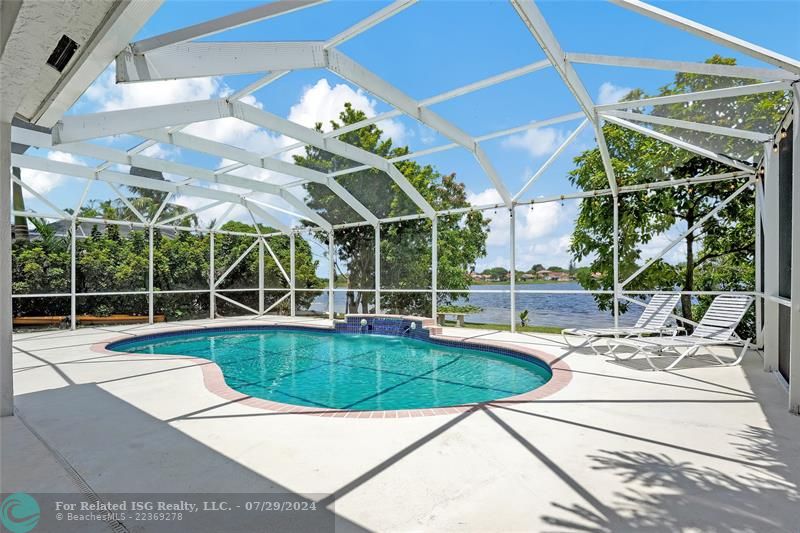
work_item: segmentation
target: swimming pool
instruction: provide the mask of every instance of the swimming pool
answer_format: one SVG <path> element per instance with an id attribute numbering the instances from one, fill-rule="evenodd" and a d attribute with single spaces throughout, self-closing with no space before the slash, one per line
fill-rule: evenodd
<path id="1" fill-rule="evenodd" d="M 243 394 L 269 401 L 315 408 L 363 411 L 416 409 L 452 406 L 500 399 L 525 393 L 544 385 L 553 375 L 547 364 L 532 357 L 484 347 L 472 348 L 454 343 L 439 343 L 400 336 L 343 333 L 299 328 L 258 327 L 237 329 L 205 330 L 157 335 L 116 342 L 106 346 L 110 350 L 133 353 L 190 356 L 206 359 L 218 364 L 228 386 Z"/>

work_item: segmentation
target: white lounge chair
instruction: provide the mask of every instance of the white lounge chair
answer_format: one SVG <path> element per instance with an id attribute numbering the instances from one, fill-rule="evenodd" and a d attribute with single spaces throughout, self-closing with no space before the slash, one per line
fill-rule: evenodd
<path id="1" fill-rule="evenodd" d="M 588 344 L 596 354 L 600 353 L 594 344 L 597 340 L 607 338 L 620 338 L 640 337 L 646 335 L 660 335 L 671 334 L 676 335 L 682 328 L 666 326 L 666 324 L 680 298 L 680 294 L 661 293 L 653 295 L 634 327 L 606 328 L 569 328 L 562 330 L 562 336 L 566 344 L 572 347 L 580 347 Z M 579 344 L 573 345 L 567 336 L 581 337 L 585 339 Z"/>
<path id="2" fill-rule="evenodd" d="M 721 366 L 734 366 L 740 363 L 750 345 L 750 339 L 741 339 L 736 335 L 735 330 L 749 308 L 753 300 L 752 296 L 740 295 L 721 295 L 716 297 L 691 335 L 684 336 L 613 339 L 608 342 L 615 347 L 608 353 L 618 359 L 630 359 L 642 353 L 654 370 L 670 370 L 687 357 L 695 355 L 701 348 L 713 346 L 743 346 L 734 362 L 725 362 L 710 350 L 706 350 Z M 656 355 L 678 355 L 677 359 L 665 367 L 658 366 L 653 360 Z M 626 346 L 636 349 L 632 354 L 615 353 L 615 349 L 620 346 Z"/>

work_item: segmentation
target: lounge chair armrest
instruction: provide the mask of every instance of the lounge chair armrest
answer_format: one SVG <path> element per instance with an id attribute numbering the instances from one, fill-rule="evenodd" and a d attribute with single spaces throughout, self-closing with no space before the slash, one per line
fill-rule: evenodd
<path id="1" fill-rule="evenodd" d="M 662 333 L 665 334 L 671 334 L 672 336 L 676 336 L 687 333 L 686 332 L 686 328 L 679 326 L 675 326 L 673 327 L 668 327 L 662 328 Z"/>

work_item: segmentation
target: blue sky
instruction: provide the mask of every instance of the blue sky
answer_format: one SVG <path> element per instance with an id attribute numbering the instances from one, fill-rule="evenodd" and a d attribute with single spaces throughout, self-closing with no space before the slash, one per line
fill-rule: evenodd
<path id="1" fill-rule="evenodd" d="M 511 6 L 504 2 L 468 2 L 422 1 L 341 46 L 342 51 L 418 100 L 545 58 Z M 565 51 L 640 57 L 701 61 L 716 53 L 736 58 L 741 65 L 766 66 L 755 60 L 605 2 L 543 1 L 540 6 Z M 576 111 L 579 107 L 551 68 L 450 101 L 431 108 L 474 136 Z M 658 6 L 784 54 L 800 58 L 800 2 L 743 1 L 653 2 Z M 371 115 L 391 109 L 387 105 L 325 70 L 296 71 L 255 93 L 248 102 L 305 125 L 334 118 L 345 101 L 352 102 Z M 116 86 L 109 68 L 69 112 L 75 114 L 224 96 L 261 76 L 235 76 Z M 206 38 L 219 41 L 296 40 L 325 40 L 387 4 L 378 2 L 334 1 Z M 566 264 L 568 239 L 577 205 L 573 202 L 520 209 L 518 224 L 520 266 L 527 268 L 533 263 Z M 484 146 L 513 195 L 581 121 L 574 121 L 486 142 Z M 673 78 L 671 72 L 579 65 L 577 69 L 595 102 L 613 102 L 633 87 L 653 92 Z M 143 38 L 255 6 L 249 2 L 202 2 L 168 0 L 136 37 Z M 230 119 L 195 125 L 189 131 L 265 154 L 291 142 L 284 137 Z M 421 163 L 434 165 L 443 173 L 455 172 L 466 185 L 476 204 L 496 201 L 496 191 L 470 154 L 459 149 L 420 158 Z M 565 177 L 572 166 L 572 157 L 595 143 L 587 128 L 530 190 L 528 197 L 557 195 L 572 190 Z M 414 151 L 449 143 L 446 139 L 412 120 L 402 118 L 379 124 L 387 134 Z M 48 191 L 61 207 L 73 207 L 82 193 L 81 180 L 27 171 L 26 180 L 41 191 Z M 478 266 L 508 265 L 507 224 L 499 212 L 493 225 L 488 257 Z M 216 169 L 228 162 L 188 151 L 155 146 L 147 154 Z M 125 149 L 138 143 L 135 137 L 124 136 L 96 141 Z M 50 152 L 51 158 L 94 165 L 100 162 Z M 95 183 L 89 197 L 111 197 L 105 184 Z M 249 176 L 280 182 L 286 178 L 259 172 L 244 172 Z M 181 203 L 196 207 L 208 202 L 184 198 Z M 47 210 L 31 197 L 28 205 Z"/>

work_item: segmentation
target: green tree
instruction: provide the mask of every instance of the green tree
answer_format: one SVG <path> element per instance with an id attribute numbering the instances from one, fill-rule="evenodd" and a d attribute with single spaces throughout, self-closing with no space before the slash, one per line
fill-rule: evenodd
<path id="1" fill-rule="evenodd" d="M 100 315 L 121 314 L 146 315 L 149 309 L 145 292 L 148 284 L 148 237 L 144 230 L 127 230 L 126 226 L 93 224 L 84 222 L 80 226 L 82 232 L 76 246 L 76 292 L 81 293 L 106 292 L 140 292 L 144 294 L 82 296 L 78 298 L 78 314 Z M 207 290 L 209 286 L 209 263 L 210 239 L 207 233 L 155 229 L 153 255 L 154 265 L 155 313 L 166 315 L 168 321 L 208 316 L 210 295 L 185 293 L 159 294 L 160 291 L 190 290 Z M 50 224 L 38 219 L 31 219 L 39 236 L 31 241 L 14 241 L 12 252 L 13 290 L 14 294 L 51 293 L 70 293 L 70 235 L 58 235 L 59 224 Z M 258 308 L 258 252 L 255 248 L 221 281 L 219 288 L 252 288 L 252 290 L 226 294 L 231 298 L 253 308 Z M 218 279 L 247 249 L 254 241 L 253 237 L 217 233 L 215 240 L 215 275 Z M 14 300 L 14 316 L 49 316 L 70 314 L 69 297 L 57 298 L 24 298 Z M 326 286 L 316 275 L 317 262 L 313 260 L 309 243 L 298 236 L 296 240 L 296 272 L 297 288 L 318 288 Z M 266 255 L 264 269 L 266 287 L 288 288 L 288 283 L 271 257 Z M 289 270 L 289 238 L 284 235 L 269 237 L 270 246 L 283 266 Z M 220 228 L 225 231 L 255 233 L 255 227 L 231 220 Z M 316 295 L 310 292 L 297 292 L 297 310 L 308 310 Z M 219 298 L 219 314 L 245 314 L 245 310 Z M 261 233 L 273 233 L 273 228 L 259 226 Z M 109 207 L 107 203 L 93 202 L 102 209 Z M 268 299 L 277 293 L 268 292 Z"/>
<path id="2" fill-rule="evenodd" d="M 502 267 L 493 267 L 483 271 L 482 274 L 491 276 L 492 280 L 505 280 L 509 278 L 510 271 Z"/>
<path id="3" fill-rule="evenodd" d="M 382 288 L 429 288 L 431 281 L 431 221 L 426 218 L 381 225 Z M 440 217 L 438 221 L 439 268 L 437 273 L 439 286 L 456 290 L 467 289 L 470 284 L 469 272 L 477 259 L 485 255 L 488 221 L 478 212 L 469 212 L 462 216 Z M 380 219 L 419 212 L 417 207 L 381 170 L 368 169 L 335 178 Z M 371 227 L 359 227 L 336 230 L 334 237 L 339 280 L 345 280 L 351 289 L 374 289 L 374 233 Z M 421 165 L 411 160 L 396 162 L 396 167 L 436 210 L 469 207 L 465 186 L 456 180 L 455 174 L 443 175 L 430 165 Z M 360 217 L 344 202 L 323 185 L 309 182 L 305 187 L 309 206 L 333 223 L 358 221 Z M 394 147 L 391 139 L 382 138 L 383 132 L 373 124 L 339 136 L 340 140 L 386 158 L 400 157 L 409 153 L 408 147 Z M 382 309 L 405 313 L 429 314 L 431 309 L 430 291 L 422 293 L 383 293 Z M 305 155 L 295 157 L 296 164 L 327 173 L 349 168 L 353 165 L 352 161 L 314 147 L 307 147 Z M 347 291 L 347 312 L 368 311 L 374 305 L 371 293 Z M 331 121 L 332 128 L 336 129 L 367 119 L 366 115 L 347 102 L 337 121 Z M 446 305 L 455 298 L 450 293 L 439 293 L 439 304 Z M 318 235 L 319 240 L 327 242 L 326 235 Z M 317 131 L 322 131 L 322 124 L 316 124 Z M 346 264 L 347 276 L 342 270 Z"/>
<path id="4" fill-rule="evenodd" d="M 753 192 L 745 191 L 699 228 L 686 236 L 682 245 L 684 260 L 677 264 L 670 264 L 662 259 L 655 261 L 625 288 L 632 290 L 752 290 L 754 286 L 754 215 Z M 619 195 L 619 262 L 620 278 L 625 279 L 642 265 L 641 247 L 672 228 L 687 228 L 693 225 L 743 183 L 739 182 L 714 182 L 684 187 L 661 188 Z M 679 179 L 730 171 L 729 167 L 613 124 L 605 124 L 603 128 L 618 183 L 623 186 L 668 179 Z M 586 289 L 613 289 L 613 199 L 609 196 L 582 199 L 571 243 L 571 251 L 575 262 L 591 260 L 589 269 L 578 269 L 577 278 Z M 652 114 L 689 121 L 759 131 L 771 131 L 788 106 L 788 99 L 782 92 L 734 98 L 658 106 Z M 703 147 L 712 146 L 722 153 L 739 155 L 743 159 L 757 157 L 761 145 L 741 139 L 660 127 L 664 132 Z M 606 188 L 607 180 L 599 151 L 596 147 L 575 157 L 576 168 L 568 175 L 571 182 L 586 191 Z M 751 84 L 754 80 L 725 78 L 679 73 L 670 84 L 661 88 L 658 96 L 713 89 L 722 86 Z M 681 315 L 696 320 L 710 303 L 711 297 L 701 297 L 698 302 L 685 295 L 681 301 Z M 611 308 L 611 296 L 597 294 L 595 298 L 601 310 Z M 707 63 L 735 65 L 733 59 L 714 56 Z M 750 319 L 740 328 L 743 333 L 752 334 L 753 325 Z M 646 95 L 637 89 L 627 99 L 637 99 Z"/>

